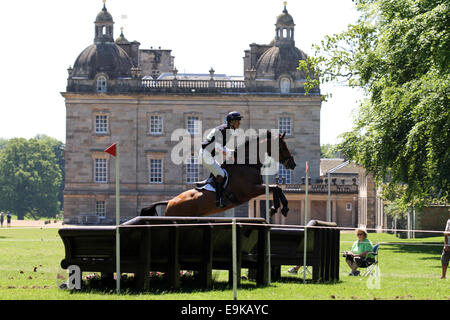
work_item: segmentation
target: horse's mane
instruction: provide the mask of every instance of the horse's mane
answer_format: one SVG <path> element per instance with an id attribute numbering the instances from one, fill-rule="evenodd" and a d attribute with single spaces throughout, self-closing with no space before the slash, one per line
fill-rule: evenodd
<path id="1" fill-rule="evenodd" d="M 235 159 L 237 159 L 237 153 L 240 148 L 246 148 L 243 150 L 246 150 L 245 159 L 246 164 L 244 165 L 260 168 L 262 165 L 258 155 L 258 163 L 256 164 L 248 164 L 247 162 L 249 158 L 249 155 L 247 151 L 250 150 L 250 143 L 254 143 L 255 139 L 256 140 L 257 150 L 259 149 L 261 143 L 265 143 L 268 140 L 272 138 L 272 135 L 270 130 L 266 130 L 264 133 L 264 131 L 259 133 L 259 134 L 248 136 L 245 137 L 245 141 L 242 143 L 237 145 L 235 149 Z M 226 165 L 231 165 L 234 163 L 226 162 Z M 259 151 L 257 151 L 257 154 L 259 154 Z"/>
<path id="2" fill-rule="evenodd" d="M 247 146 L 252 142 L 253 142 L 255 139 L 258 144 L 260 141 L 264 141 L 268 139 L 271 139 L 272 135 L 270 130 L 266 130 L 264 134 L 264 131 L 262 134 L 258 134 L 248 137 L 250 136 L 246 136 L 244 142 L 237 146 L 237 148 L 242 147 L 242 145 Z"/>

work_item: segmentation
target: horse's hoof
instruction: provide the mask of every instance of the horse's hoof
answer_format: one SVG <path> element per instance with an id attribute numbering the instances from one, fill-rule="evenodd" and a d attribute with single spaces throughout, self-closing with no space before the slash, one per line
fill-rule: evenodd
<path id="1" fill-rule="evenodd" d="M 270 214 L 271 216 L 277 213 L 278 210 L 273 207 L 271 207 L 270 210 Z"/>
<path id="2" fill-rule="evenodd" d="M 282 215 L 286 217 L 288 212 L 289 212 L 289 208 L 285 207 L 281 209 L 281 211 Z"/>

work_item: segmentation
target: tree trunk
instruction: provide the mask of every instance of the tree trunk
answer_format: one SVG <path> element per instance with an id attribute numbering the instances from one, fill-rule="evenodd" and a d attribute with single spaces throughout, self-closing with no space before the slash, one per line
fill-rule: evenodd
<path id="1" fill-rule="evenodd" d="M 17 213 L 17 219 L 20 220 L 24 220 L 25 212 L 19 211 Z"/>

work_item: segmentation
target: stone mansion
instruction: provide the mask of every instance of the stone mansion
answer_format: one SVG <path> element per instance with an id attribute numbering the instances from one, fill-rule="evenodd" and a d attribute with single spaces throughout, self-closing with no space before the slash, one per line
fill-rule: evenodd
<path id="1" fill-rule="evenodd" d="M 115 215 L 115 161 L 103 150 L 115 142 L 120 142 L 121 219 L 126 220 L 139 214 L 140 210 L 154 202 L 168 199 L 192 187 L 194 182 L 205 179 L 208 174 L 198 161 L 196 149 L 187 163 L 182 165 L 173 164 L 169 155 L 177 142 L 171 140 L 172 131 L 184 127 L 193 137 L 220 124 L 228 112 L 235 110 L 242 114 L 241 129 L 268 129 L 274 128 L 286 133 L 286 141 L 297 163 L 295 170 L 289 171 L 280 166 L 277 178 L 272 176 L 272 182 L 282 181 L 292 208 L 287 218 L 277 214 L 272 217 L 274 222 L 296 224 L 301 223 L 305 213 L 304 184 L 305 163 L 308 161 L 312 186 L 319 185 L 310 194 L 309 217 L 325 219 L 321 214 L 328 209 L 320 158 L 320 122 L 321 96 L 319 88 L 313 89 L 308 95 L 304 94 L 305 73 L 297 69 L 299 60 L 306 60 L 306 54 L 295 46 L 295 22 L 285 6 L 275 20 L 275 27 L 268 44 L 250 44 L 243 56 L 243 75 L 238 77 L 216 74 L 213 69 L 204 74 L 181 74 L 176 70 L 171 50 L 141 48 L 138 41 L 128 41 L 122 32 L 115 40 L 113 17 L 104 5 L 96 17 L 93 30 L 94 42 L 79 54 L 73 66 L 69 68 L 66 92 L 62 93 L 66 108 L 66 169 L 64 197 L 64 223 L 113 223 Z M 352 226 L 363 220 L 370 226 L 379 226 L 384 223 L 375 215 L 362 219 L 359 208 L 365 199 L 359 199 L 358 186 L 360 178 L 356 169 L 333 185 L 332 219 L 341 225 Z M 262 198 L 236 208 L 227 215 L 246 216 L 264 216 Z"/>

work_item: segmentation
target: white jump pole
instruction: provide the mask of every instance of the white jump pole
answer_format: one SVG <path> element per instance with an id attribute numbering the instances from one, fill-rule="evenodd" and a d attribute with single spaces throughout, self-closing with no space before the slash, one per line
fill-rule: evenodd
<path id="1" fill-rule="evenodd" d="M 265 209 L 266 207 L 266 220 L 268 224 L 270 224 L 269 199 L 269 176 L 268 167 L 270 164 L 270 159 L 267 153 L 265 155 L 266 162 L 265 160 L 265 188 L 266 204 Z M 268 271 L 268 284 L 272 283 L 271 282 L 271 261 L 270 242 L 270 228 L 266 234 L 267 251 Z"/>
<path id="2" fill-rule="evenodd" d="M 305 196 L 305 213 L 304 226 L 305 224 L 304 231 L 304 247 L 303 268 L 303 279 L 304 285 L 306 282 L 306 273 L 307 265 L 306 267 L 307 259 L 307 229 L 308 209 L 308 187 L 309 183 L 308 166 L 308 162 L 306 162 L 306 175 Z"/>
<path id="3" fill-rule="evenodd" d="M 120 220 L 120 180 L 119 167 L 120 169 L 119 160 L 119 143 L 117 142 L 103 151 L 115 157 L 116 158 L 115 162 L 116 168 L 116 178 L 115 176 L 116 182 L 116 275 L 117 273 L 116 280 L 117 293 L 120 294 L 120 234 L 119 230 Z"/>
<path id="4" fill-rule="evenodd" d="M 232 220 L 232 263 L 233 283 L 233 299 L 237 301 L 237 246 L 236 225 L 236 220 L 234 217 Z"/>
<path id="5" fill-rule="evenodd" d="M 121 277 L 120 266 L 120 234 L 119 230 L 120 220 L 120 187 L 119 160 L 119 143 L 117 143 L 116 150 L 117 154 L 116 159 L 116 270 L 117 278 L 116 276 L 117 293 L 120 294 Z"/>

